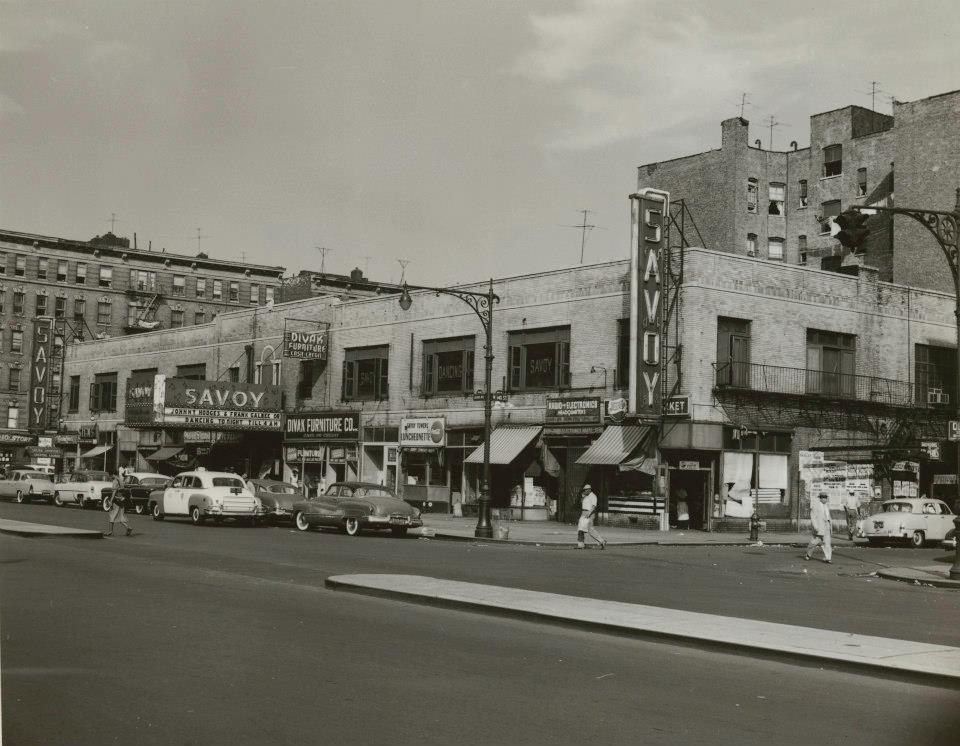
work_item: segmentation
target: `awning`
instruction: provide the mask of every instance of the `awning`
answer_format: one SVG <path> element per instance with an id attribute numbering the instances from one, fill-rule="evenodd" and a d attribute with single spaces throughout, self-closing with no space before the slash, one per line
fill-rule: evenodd
<path id="1" fill-rule="evenodd" d="M 640 455 L 626 460 L 619 464 L 619 472 L 637 471 L 652 476 L 656 475 L 656 460 L 650 457 Z"/>
<path id="2" fill-rule="evenodd" d="M 513 462 L 517 457 L 541 432 L 541 426 L 519 426 L 517 427 L 500 427 L 492 432 L 490 442 L 490 463 L 494 465 L 507 465 Z M 480 444 L 465 460 L 464 463 L 483 464 L 484 460 L 484 445 Z"/>
<path id="3" fill-rule="evenodd" d="M 81 458 L 89 458 L 98 456 L 103 454 L 115 447 L 111 445 L 101 445 L 93 448 L 81 454 Z"/>
<path id="4" fill-rule="evenodd" d="M 646 437 L 649 432 L 649 428 L 645 426 L 631 425 L 623 426 L 608 426 L 600 436 L 594 441 L 586 452 L 577 460 L 577 464 L 606 465 L 618 465 L 628 457 Z"/>
<path id="5" fill-rule="evenodd" d="M 145 457 L 147 460 L 156 461 L 165 461 L 179 454 L 183 450 L 182 447 L 161 447 L 156 451 Z"/>

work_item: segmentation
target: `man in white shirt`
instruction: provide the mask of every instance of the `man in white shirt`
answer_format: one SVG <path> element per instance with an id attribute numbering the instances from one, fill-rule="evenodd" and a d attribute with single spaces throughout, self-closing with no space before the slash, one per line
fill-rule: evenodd
<path id="1" fill-rule="evenodd" d="M 831 539 L 832 525 L 830 511 L 828 503 L 828 494 L 820 493 L 817 501 L 811 503 L 811 527 L 813 536 L 807 548 L 804 559 L 808 560 L 812 559 L 811 553 L 818 546 L 822 546 L 825 563 L 832 563 L 832 548 Z"/>
<path id="2" fill-rule="evenodd" d="M 592 491 L 591 484 L 585 484 L 582 489 L 581 511 L 581 515 L 578 522 L 578 540 L 577 549 L 585 549 L 585 534 L 588 534 L 598 543 L 601 550 L 605 549 L 606 541 L 598 534 L 593 531 L 593 518 L 596 512 L 598 504 L 597 496 Z"/>

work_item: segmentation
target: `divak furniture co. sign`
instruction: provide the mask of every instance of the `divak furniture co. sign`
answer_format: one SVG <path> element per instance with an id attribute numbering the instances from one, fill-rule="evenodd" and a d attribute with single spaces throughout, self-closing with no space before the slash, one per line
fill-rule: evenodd
<path id="1" fill-rule="evenodd" d="M 313 440 L 318 441 L 341 440 L 357 441 L 359 433 L 359 411 L 306 411 L 287 414 L 285 429 L 285 436 L 287 440 Z"/>

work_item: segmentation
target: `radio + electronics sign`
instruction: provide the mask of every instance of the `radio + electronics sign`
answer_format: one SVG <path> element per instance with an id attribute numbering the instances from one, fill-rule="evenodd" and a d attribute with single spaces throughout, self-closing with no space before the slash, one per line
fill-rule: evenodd
<path id="1" fill-rule="evenodd" d="M 601 424 L 601 399 L 597 397 L 565 398 L 552 398 L 547 398 L 545 424 L 551 425 L 582 424 Z"/>
<path id="2" fill-rule="evenodd" d="M 284 331 L 284 339 L 282 351 L 282 357 L 310 360 L 325 360 L 327 356 L 327 330 L 318 331 Z"/>
<path id="3" fill-rule="evenodd" d="M 285 430 L 286 440 L 344 440 L 357 441 L 359 433 L 359 413 L 354 411 L 314 411 L 292 413 L 287 415 Z"/>
<path id="4" fill-rule="evenodd" d="M 445 419 L 441 417 L 423 417 L 419 418 L 405 418 L 401 420 L 399 435 L 399 447 L 404 448 L 440 448 L 445 446 Z"/>

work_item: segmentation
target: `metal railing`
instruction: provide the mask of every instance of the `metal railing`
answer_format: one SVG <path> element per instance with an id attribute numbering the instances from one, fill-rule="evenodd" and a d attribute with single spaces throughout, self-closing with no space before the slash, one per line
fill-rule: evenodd
<path id="1" fill-rule="evenodd" d="M 922 384 L 870 376 L 751 363 L 728 361 L 714 364 L 716 389 L 759 392 L 878 403 L 887 405 L 945 409 L 957 406 L 950 395 L 942 389 Z"/>

